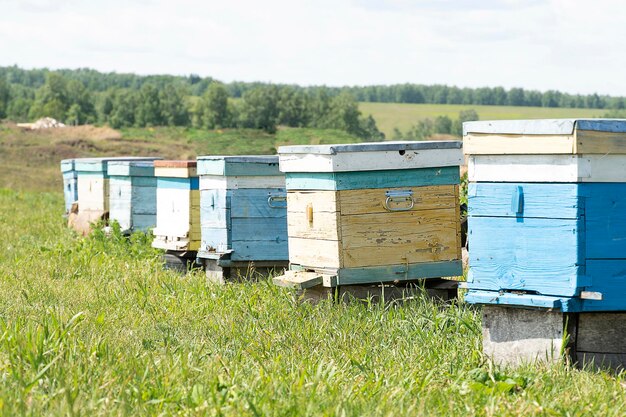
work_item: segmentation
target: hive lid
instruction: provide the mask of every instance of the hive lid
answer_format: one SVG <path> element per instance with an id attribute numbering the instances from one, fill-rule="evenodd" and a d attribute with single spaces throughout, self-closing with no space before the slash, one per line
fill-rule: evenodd
<path id="1" fill-rule="evenodd" d="M 75 168 L 75 160 L 73 159 L 65 159 L 60 162 L 61 171 L 64 172 L 70 172 L 74 170 Z"/>
<path id="2" fill-rule="evenodd" d="M 198 175 L 235 176 L 269 176 L 282 175 L 278 166 L 280 158 L 276 155 L 246 155 L 242 156 L 198 156 Z"/>
<path id="3" fill-rule="evenodd" d="M 626 154 L 626 119 L 540 119 L 536 120 L 511 120 L 468 122 L 464 122 L 464 153 L 471 155 L 497 155 L 516 154 L 520 155 L 555 154 Z"/>
<path id="4" fill-rule="evenodd" d="M 154 161 L 110 161 L 108 164 L 108 174 L 112 176 L 154 176 Z"/>
<path id="5" fill-rule="evenodd" d="M 107 173 L 107 167 L 109 162 L 118 161 L 152 161 L 160 159 L 159 157 L 143 157 L 123 156 L 121 157 L 108 157 L 86 158 L 81 158 L 75 159 L 75 168 L 77 171 L 90 172 L 102 172 Z"/>
<path id="6" fill-rule="evenodd" d="M 312 145 L 281 146 L 278 150 L 278 154 L 310 154 L 333 155 L 350 152 L 373 152 L 396 151 L 443 149 L 459 149 L 463 146 L 461 141 L 387 141 L 383 142 L 373 142 L 350 144 Z"/>
<path id="7" fill-rule="evenodd" d="M 506 134 L 529 135 L 569 135 L 573 134 L 575 130 L 583 130 L 603 132 L 626 133 L 626 119 L 538 119 L 534 120 L 509 120 L 481 121 L 463 122 L 463 133 L 466 135 L 474 133 L 479 134 Z"/>
<path id="8" fill-rule="evenodd" d="M 280 162 L 280 170 L 285 173 L 298 172 L 338 172 L 395 170 L 459 166 L 463 163 L 462 142 L 458 141 L 403 141 L 401 142 L 379 142 L 341 145 L 289 146 L 279 148 Z"/>

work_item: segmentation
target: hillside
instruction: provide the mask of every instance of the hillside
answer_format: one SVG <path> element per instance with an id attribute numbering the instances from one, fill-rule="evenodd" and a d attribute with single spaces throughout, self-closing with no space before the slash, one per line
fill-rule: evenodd
<path id="1" fill-rule="evenodd" d="M 559 108 L 537 107 L 501 106 L 458 105 L 383 103 L 360 102 L 358 107 L 364 116 L 372 115 L 376 121 L 379 130 L 383 132 L 388 139 L 392 139 L 394 127 L 399 128 L 402 132 L 406 131 L 420 119 L 433 118 L 444 114 L 453 119 L 458 118 L 460 110 L 475 109 L 482 120 L 519 119 L 554 118 L 600 117 L 608 111 L 601 109 Z"/>
<path id="2" fill-rule="evenodd" d="M 361 140 L 342 131 L 332 130 L 283 128 L 272 134 L 250 129 L 212 130 L 178 127 L 138 128 L 115 130 L 108 127 L 82 126 L 32 131 L 22 129 L 13 124 L 1 124 L 0 129 L 0 188 L 43 191 L 61 190 L 62 185 L 59 163 L 62 158 L 133 155 L 158 156 L 175 159 L 186 159 L 208 154 L 275 154 L 278 146 L 296 144 L 353 143 Z"/>

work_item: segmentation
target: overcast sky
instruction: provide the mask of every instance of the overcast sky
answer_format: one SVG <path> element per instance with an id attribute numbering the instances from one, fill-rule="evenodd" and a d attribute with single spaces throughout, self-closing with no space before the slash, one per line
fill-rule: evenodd
<path id="1" fill-rule="evenodd" d="M 593 93 L 626 95 L 626 2 L 618 0 L 225 0 L 0 0 L 0 66 L 17 64 L 22 67 L 74 68 L 88 67 L 100 70 L 146 74 L 160 73 L 209 76 L 225 81 L 260 81 L 309 85 L 359 85 L 405 83 L 442 84 L 473 87 L 486 86 L 520 87 L 543 90 L 556 89 L 573 93 Z"/>

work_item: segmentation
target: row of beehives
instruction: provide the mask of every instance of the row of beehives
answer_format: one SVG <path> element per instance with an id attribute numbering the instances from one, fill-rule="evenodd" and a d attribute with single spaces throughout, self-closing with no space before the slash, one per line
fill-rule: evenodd
<path id="1" fill-rule="evenodd" d="M 463 161 L 461 142 L 452 141 L 388 142 L 365 144 L 280 147 L 279 156 L 203 156 L 194 161 L 88 159 L 63 162 L 67 193 L 76 177 L 79 212 L 92 219 L 107 211 L 125 230 L 154 229 L 154 245 L 175 255 L 196 256 L 212 271 L 223 271 L 253 262 L 259 266 L 281 266 L 289 261 L 290 269 L 279 281 L 302 287 L 317 285 L 327 287 L 388 282 L 404 282 L 462 275 L 459 200 L 459 167 Z M 465 152 L 470 156 L 468 201 L 470 261 L 467 302 L 549 308 L 566 312 L 623 310 L 626 303 L 626 215 L 626 122 L 619 120 L 567 120 L 472 122 L 465 124 Z M 77 196 L 68 196 L 68 203 Z"/>

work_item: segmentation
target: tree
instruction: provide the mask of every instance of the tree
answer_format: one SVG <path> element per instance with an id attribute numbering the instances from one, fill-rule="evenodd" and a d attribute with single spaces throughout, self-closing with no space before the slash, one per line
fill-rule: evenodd
<path id="1" fill-rule="evenodd" d="M 161 118 L 163 123 L 169 126 L 188 126 L 190 119 L 189 112 L 185 103 L 186 89 L 183 87 L 171 83 L 164 86 L 159 92 L 159 99 Z"/>
<path id="2" fill-rule="evenodd" d="M 7 116 L 10 99 L 10 87 L 8 83 L 3 79 L 5 78 L 0 78 L 0 119 L 6 118 Z"/>
<path id="3" fill-rule="evenodd" d="M 139 91 L 135 114 L 135 125 L 139 127 L 152 126 L 157 126 L 162 125 L 161 108 L 159 96 L 159 92 L 155 86 L 151 84 L 144 84 Z"/>
<path id="4" fill-rule="evenodd" d="M 433 129 L 435 133 L 444 134 L 450 134 L 452 129 L 452 120 L 448 116 L 445 115 L 441 116 L 437 116 L 434 121 Z"/>
<path id="5" fill-rule="evenodd" d="M 113 102 L 113 106 L 109 121 L 110 125 L 114 128 L 129 127 L 135 125 L 135 119 L 137 98 L 135 97 L 136 93 L 131 90 L 125 89 L 121 90 L 117 90 Z"/>
<path id="6" fill-rule="evenodd" d="M 196 120 L 194 124 L 199 127 L 203 127 L 209 129 L 215 129 L 229 126 L 228 101 L 228 93 L 223 84 L 216 82 L 212 82 L 209 86 L 199 101 L 196 108 Z"/>
<path id="7" fill-rule="evenodd" d="M 96 115 L 95 108 L 92 97 L 89 91 L 87 90 L 82 82 L 75 80 L 70 80 L 67 85 L 67 99 L 69 106 L 66 119 L 69 123 L 78 125 L 79 124 L 90 123 L 96 121 Z M 72 110 L 70 118 L 70 110 Z"/>
<path id="8" fill-rule="evenodd" d="M 275 133 L 277 129 L 279 111 L 278 106 L 278 87 L 271 85 L 264 87 L 258 87 L 244 93 L 242 100 L 242 104 L 240 108 L 240 121 L 243 127 L 262 129 L 269 133 Z"/>
<path id="9" fill-rule="evenodd" d="M 68 93 L 67 88 L 67 82 L 65 78 L 59 74 L 51 72 L 47 75 L 45 84 L 37 90 L 36 99 L 33 105 L 30 109 L 29 116 L 32 118 L 47 117 L 51 117 L 61 121 L 65 121 L 66 112 L 69 107 Z"/>
<path id="10" fill-rule="evenodd" d="M 479 120 L 479 116 L 477 112 L 473 109 L 466 109 L 468 110 L 463 110 L 459 112 L 459 117 L 453 123 L 451 132 L 453 135 L 461 137 L 463 134 L 463 123 L 470 121 L 475 121 Z"/>

